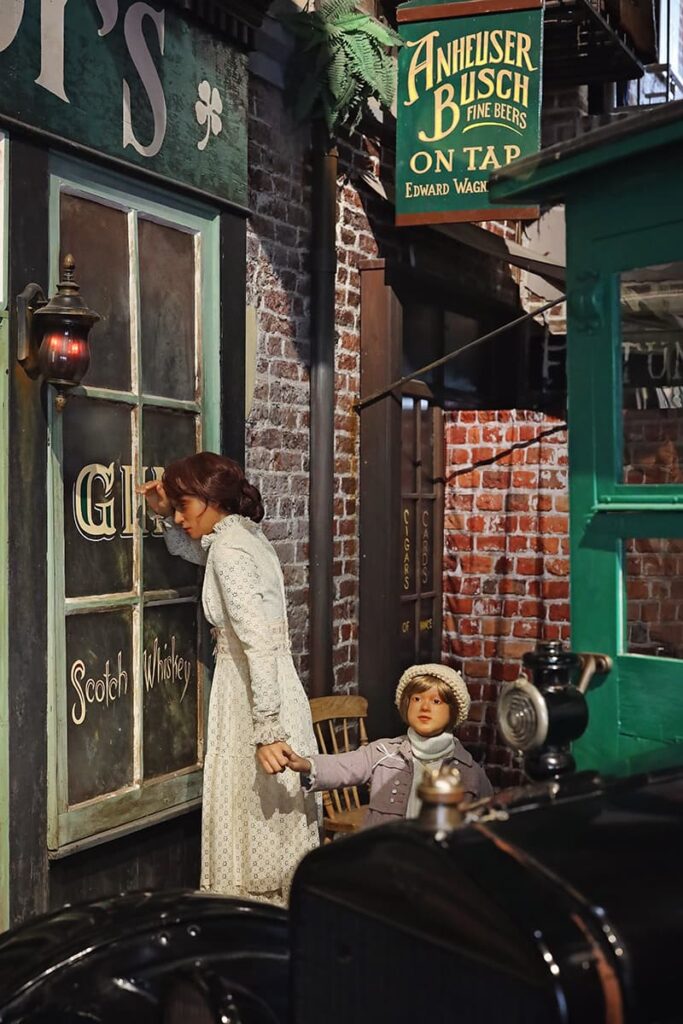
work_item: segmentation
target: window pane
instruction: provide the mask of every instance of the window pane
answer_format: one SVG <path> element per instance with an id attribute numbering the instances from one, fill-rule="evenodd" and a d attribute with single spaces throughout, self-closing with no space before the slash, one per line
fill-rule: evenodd
<path id="1" fill-rule="evenodd" d="M 621 277 L 621 306 L 623 377 L 623 482 L 633 484 L 682 484 L 683 477 L 683 263 L 674 263 L 630 271 Z"/>
<path id="2" fill-rule="evenodd" d="M 91 364 L 84 382 L 89 385 L 129 391 L 131 386 L 131 362 L 128 214 L 100 203 L 62 193 L 60 200 L 60 269 L 65 255 L 71 252 L 76 262 L 75 276 L 87 305 L 102 317 L 91 331 Z"/>
<path id="3" fill-rule="evenodd" d="M 154 475 L 160 478 L 166 465 L 175 459 L 192 454 L 196 451 L 196 419 L 194 415 L 147 408 L 143 414 L 143 465 L 147 467 L 146 479 L 152 479 Z M 192 585 L 198 583 L 198 573 L 195 565 L 168 553 L 163 537 L 163 527 L 158 519 L 147 516 L 146 525 L 150 532 L 145 536 L 143 560 L 143 580 L 145 591 L 160 590 Z"/>
<path id="4" fill-rule="evenodd" d="M 63 412 L 65 572 L 67 597 L 88 596 L 132 591 L 133 585 L 133 543 L 134 523 L 133 476 L 131 466 L 131 412 L 129 407 L 120 404 L 70 397 Z"/>
<path id="5" fill-rule="evenodd" d="M 134 677 L 132 669 L 132 617 L 130 609 L 68 616 L 66 629 L 67 677 L 68 800 L 71 805 L 117 790 L 133 782 L 133 735 Z"/>
<path id="6" fill-rule="evenodd" d="M 636 654 L 657 655 L 672 658 L 683 658 L 683 539 L 666 539 L 639 538 L 624 541 L 625 557 L 625 570 L 624 574 L 627 612 L 626 652 Z"/>
<path id="7" fill-rule="evenodd" d="M 416 489 L 416 426 L 415 399 L 404 395 L 402 401 L 401 424 L 401 489 L 404 494 L 414 493 Z"/>
<path id="8" fill-rule="evenodd" d="M 434 491 L 435 484 L 434 475 L 434 413 L 426 400 L 420 400 L 420 439 L 421 443 L 420 464 L 420 488 L 423 493 L 430 493 Z"/>
<path id="9" fill-rule="evenodd" d="M 144 393 L 180 399 L 193 400 L 195 395 L 195 235 L 140 218 L 139 225 L 140 315 L 142 358 L 142 385 Z"/>
<path id="10" fill-rule="evenodd" d="M 196 764 L 198 759 L 197 718 L 198 699 L 197 606 L 193 603 L 146 608 L 144 612 L 144 639 L 143 658 L 144 692 L 143 743 L 144 778 L 149 779 Z"/>

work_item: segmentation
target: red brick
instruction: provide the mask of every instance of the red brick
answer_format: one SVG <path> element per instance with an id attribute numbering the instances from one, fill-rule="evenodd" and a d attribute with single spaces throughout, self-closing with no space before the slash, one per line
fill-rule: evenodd
<path id="1" fill-rule="evenodd" d="M 528 495 L 518 494 L 509 494 L 506 503 L 506 508 L 508 511 L 515 512 L 527 511 L 530 506 L 530 499 Z"/>
<path id="2" fill-rule="evenodd" d="M 536 474 L 532 472 L 524 470 L 514 470 L 512 474 L 512 487 L 520 489 L 534 489 L 537 482 Z"/>
<path id="3" fill-rule="evenodd" d="M 568 598 L 569 594 L 569 583 L 562 581 L 547 581 L 543 580 L 541 592 L 543 597 L 549 599 L 555 598 L 557 599 Z"/>
<path id="4" fill-rule="evenodd" d="M 535 620 L 523 620 L 515 623 L 513 627 L 513 635 L 516 637 L 539 638 L 542 632 L 541 623 Z"/>
<path id="5" fill-rule="evenodd" d="M 477 550 L 498 551 L 504 551 L 506 546 L 506 540 L 504 536 L 486 535 L 477 536 L 475 542 L 475 547 Z"/>
<path id="6" fill-rule="evenodd" d="M 496 494 L 481 494 L 476 497 L 476 507 L 481 510 L 496 511 L 501 511 L 503 508 L 503 496 Z"/>
<path id="7" fill-rule="evenodd" d="M 482 475 L 482 485 L 486 488 L 507 489 L 510 484 L 510 474 L 504 471 L 492 470 L 485 470 Z"/>
<path id="8" fill-rule="evenodd" d="M 511 626 L 510 622 L 501 618 L 482 618 L 480 626 L 482 636 L 506 636 L 510 634 Z"/>
<path id="9" fill-rule="evenodd" d="M 476 657 L 480 657 L 482 653 L 482 641 L 479 639 L 466 639 L 452 638 L 450 644 L 451 653 L 460 658 Z"/>
<path id="10" fill-rule="evenodd" d="M 523 595 L 525 592 L 525 584 L 524 582 L 512 579 L 501 579 L 498 590 L 502 594 L 506 594 Z"/>
<path id="11" fill-rule="evenodd" d="M 446 443 L 449 445 L 457 445 L 464 444 L 466 440 L 466 435 L 467 431 L 464 427 L 452 424 L 449 424 L 446 429 Z M 450 459 L 451 453 L 449 450 L 448 456 Z"/>
<path id="12" fill-rule="evenodd" d="M 464 663 L 464 670 L 467 675 L 478 678 L 484 677 L 489 675 L 489 666 L 486 661 L 470 660 L 466 660 Z"/>
<path id="13" fill-rule="evenodd" d="M 516 571 L 522 575 L 539 575 L 543 569 L 543 559 L 539 558 L 532 558 L 518 557 L 516 560 Z"/>
<path id="14" fill-rule="evenodd" d="M 503 639 L 499 646 L 501 657 L 508 659 L 520 659 L 524 654 L 533 649 L 533 641 L 525 642 L 521 640 Z"/>
<path id="15" fill-rule="evenodd" d="M 461 562 L 462 568 L 464 573 L 481 574 L 490 573 L 493 569 L 494 561 L 491 556 L 476 554 L 464 554 L 461 558 Z"/>
<path id="16" fill-rule="evenodd" d="M 549 619 L 553 621 L 568 622 L 570 617 L 570 607 L 568 603 L 564 602 L 565 603 L 554 603 L 549 605 L 548 614 Z"/>

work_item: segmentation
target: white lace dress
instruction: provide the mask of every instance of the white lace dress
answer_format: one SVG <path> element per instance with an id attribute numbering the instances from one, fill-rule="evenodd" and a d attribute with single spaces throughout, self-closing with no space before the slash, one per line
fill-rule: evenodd
<path id="1" fill-rule="evenodd" d="M 266 775 L 255 758 L 257 744 L 286 741 L 304 756 L 318 752 L 308 702 L 290 654 L 284 584 L 278 557 L 259 526 L 243 516 L 229 515 L 218 523 L 211 534 L 195 542 L 168 520 L 165 537 L 169 552 L 206 567 L 202 598 L 205 615 L 215 629 L 217 659 L 210 696 L 203 794 L 201 887 L 212 892 L 286 904 L 293 871 L 304 854 L 318 845 L 317 805 L 314 796 L 303 793 L 298 774 L 288 771 L 276 776 Z"/>

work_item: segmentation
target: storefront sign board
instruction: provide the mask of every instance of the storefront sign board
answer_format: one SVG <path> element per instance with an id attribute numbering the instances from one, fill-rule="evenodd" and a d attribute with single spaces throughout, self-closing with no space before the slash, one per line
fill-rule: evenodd
<path id="1" fill-rule="evenodd" d="M 537 208 L 502 209 L 491 204 L 488 195 L 488 177 L 492 172 L 518 158 L 527 156 L 539 149 L 543 18 L 542 7 L 536 0 L 462 0 L 438 4 L 415 0 L 398 8 L 399 29 L 405 44 L 398 59 L 396 198 L 396 224 L 407 225 L 529 217 L 537 216 Z"/>
<path id="2" fill-rule="evenodd" d="M 181 18 L 170 6 L 127 0 L 6 0 L 0 6 L 0 122 L 30 127 L 144 169 L 164 178 L 244 206 L 247 197 L 246 56 L 206 30 Z"/>

